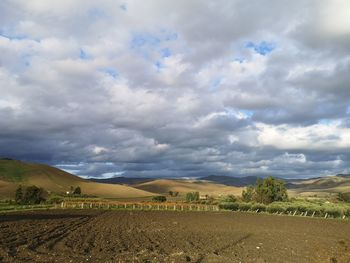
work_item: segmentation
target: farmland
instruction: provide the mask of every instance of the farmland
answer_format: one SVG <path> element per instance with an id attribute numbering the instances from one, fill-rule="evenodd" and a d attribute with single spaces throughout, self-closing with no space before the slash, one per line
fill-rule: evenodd
<path id="1" fill-rule="evenodd" d="M 349 262 L 350 256 L 350 232 L 349 221 L 345 220 L 310 218 L 234 212 L 203 212 L 149 211 L 123 211 L 83 210 L 55 210 L 12 213 L 0 215 L 0 257 L 3 262 Z"/>

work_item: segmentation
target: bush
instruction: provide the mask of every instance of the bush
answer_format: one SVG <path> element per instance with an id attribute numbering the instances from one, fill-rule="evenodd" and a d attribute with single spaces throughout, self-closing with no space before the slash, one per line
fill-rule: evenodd
<path id="1" fill-rule="evenodd" d="M 52 196 L 54 197 L 50 197 L 48 201 L 48 203 L 53 204 L 59 204 L 63 202 L 64 201 L 62 197 L 58 196 Z"/>
<path id="2" fill-rule="evenodd" d="M 190 192 L 186 194 L 186 201 L 189 202 L 195 202 L 199 200 L 199 192 Z"/>
<path id="3" fill-rule="evenodd" d="M 265 212 L 266 210 L 266 206 L 263 204 L 256 204 L 252 205 L 251 209 L 254 211 L 258 210 L 258 212 Z"/>
<path id="4" fill-rule="evenodd" d="M 247 211 L 251 209 L 252 205 L 249 203 L 239 203 L 239 209 L 242 211 Z"/>
<path id="5" fill-rule="evenodd" d="M 310 204 L 309 206 L 305 205 L 300 204 L 302 205 L 297 205 L 297 208 L 298 212 L 305 212 L 309 210 L 310 208 Z"/>
<path id="6" fill-rule="evenodd" d="M 233 195 L 230 195 L 226 196 L 223 200 L 223 202 L 227 202 L 230 203 L 238 201 L 237 200 L 237 198 Z"/>
<path id="7" fill-rule="evenodd" d="M 348 193 L 339 193 L 337 199 L 338 197 L 338 200 L 345 202 L 350 202 L 350 192 Z"/>
<path id="8" fill-rule="evenodd" d="M 313 214 L 314 212 L 314 216 L 324 216 L 325 212 L 325 209 L 323 207 L 319 207 L 313 206 L 312 208 L 311 206 L 309 210 L 307 210 L 311 213 L 309 214 Z"/>
<path id="9" fill-rule="evenodd" d="M 279 204 L 271 204 L 267 207 L 267 211 L 270 213 L 277 213 L 275 212 L 282 213 L 280 212 L 284 213 L 286 210 L 286 208 Z"/>
<path id="10" fill-rule="evenodd" d="M 15 202 L 18 204 L 22 204 L 23 202 L 23 190 L 21 185 L 16 189 L 15 196 Z"/>
<path id="11" fill-rule="evenodd" d="M 82 192 L 80 187 L 79 186 L 75 188 L 73 192 L 73 195 L 81 195 Z"/>
<path id="12" fill-rule="evenodd" d="M 242 201 L 247 202 L 251 202 L 253 199 L 255 192 L 255 190 L 253 186 L 247 186 L 245 190 L 242 191 Z"/>
<path id="13" fill-rule="evenodd" d="M 262 180 L 261 178 L 257 180 L 255 189 L 254 198 L 257 202 L 267 204 L 277 201 L 287 201 L 288 199 L 287 191 L 284 182 L 280 180 L 277 180 L 270 176 Z"/>
<path id="14" fill-rule="evenodd" d="M 338 217 L 342 217 L 343 216 L 343 212 L 342 209 L 336 208 L 332 207 L 334 208 L 327 208 L 325 209 L 325 213 L 326 213 L 330 216 L 334 217 L 334 218 Z"/>
<path id="15" fill-rule="evenodd" d="M 152 199 L 153 201 L 158 202 L 165 202 L 167 200 L 165 196 L 154 196 Z"/>
<path id="16" fill-rule="evenodd" d="M 344 215 L 348 217 L 350 216 L 350 208 L 346 208 L 345 210 L 344 208 Z"/>
<path id="17" fill-rule="evenodd" d="M 220 203 L 219 206 L 220 209 L 230 210 L 234 211 L 238 210 L 239 206 L 239 204 L 238 203 L 228 202 L 222 202 L 224 203 Z"/>
<path id="18" fill-rule="evenodd" d="M 25 204 L 38 204 L 46 200 L 44 197 L 45 194 L 43 188 L 39 188 L 35 186 L 31 186 L 26 188 L 26 191 L 23 197 L 22 203 Z"/>
<path id="19" fill-rule="evenodd" d="M 177 197 L 179 193 L 180 192 L 169 191 L 169 195 L 173 197 Z"/>
<path id="20" fill-rule="evenodd" d="M 278 201 L 287 201 L 288 199 L 287 190 L 283 181 L 276 179 L 270 176 L 264 179 L 258 179 L 255 186 L 247 186 L 245 190 L 243 190 L 242 195 L 242 201 L 247 202 L 255 201 L 261 203 L 267 204 Z"/>
<path id="21" fill-rule="evenodd" d="M 293 212 L 298 211 L 298 205 L 294 204 L 290 204 L 286 206 L 286 212 Z"/>

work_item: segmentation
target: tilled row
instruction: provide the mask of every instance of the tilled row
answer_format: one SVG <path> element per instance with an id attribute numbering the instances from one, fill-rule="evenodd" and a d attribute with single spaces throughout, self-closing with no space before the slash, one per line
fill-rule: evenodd
<path id="1" fill-rule="evenodd" d="M 34 217 L 29 214 L 20 214 L 10 217 L 3 217 L 0 223 L 0 261 L 7 262 L 242 262 L 328 262 L 332 260 L 338 262 L 346 262 L 350 257 L 350 228 L 347 222 L 332 220 L 323 220 L 225 212 L 167 212 L 145 211 L 112 211 L 90 210 L 58 210 L 56 211 L 38 212 Z"/>

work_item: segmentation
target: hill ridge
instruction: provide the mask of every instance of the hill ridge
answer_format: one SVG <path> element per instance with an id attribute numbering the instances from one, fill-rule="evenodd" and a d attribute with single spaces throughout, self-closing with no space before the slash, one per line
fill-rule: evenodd
<path id="1" fill-rule="evenodd" d="M 69 173 L 58 168 L 43 164 L 24 162 L 17 160 L 0 160 L 0 197 L 13 197 L 15 190 L 20 184 L 24 186 L 35 185 L 53 193 L 64 193 L 70 190 L 71 186 L 75 187 L 80 186 L 84 194 L 94 195 L 101 197 L 122 198 L 151 196 L 155 194 L 146 191 L 123 185 L 115 185 L 92 182 Z"/>

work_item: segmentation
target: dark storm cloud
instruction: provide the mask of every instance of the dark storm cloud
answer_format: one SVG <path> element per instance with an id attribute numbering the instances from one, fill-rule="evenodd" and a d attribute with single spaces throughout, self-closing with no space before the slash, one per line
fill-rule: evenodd
<path id="1" fill-rule="evenodd" d="M 240 175 L 264 175 L 271 174 L 287 177 L 315 176 L 349 171 L 347 166 L 350 156 L 349 104 L 350 100 L 349 55 L 350 14 L 347 1 L 224 1 L 149 1 L 145 3 L 137 1 L 69 1 L 51 2 L 35 0 L 29 2 L 19 1 L 1 1 L 0 11 L 0 155 L 21 159 L 49 163 L 83 176 L 154 176 L 179 177 L 215 174 Z"/>

